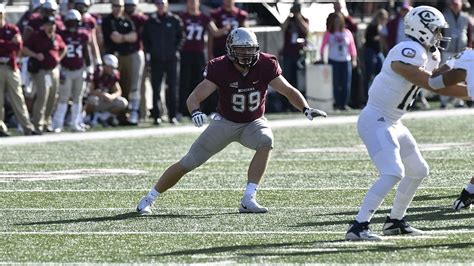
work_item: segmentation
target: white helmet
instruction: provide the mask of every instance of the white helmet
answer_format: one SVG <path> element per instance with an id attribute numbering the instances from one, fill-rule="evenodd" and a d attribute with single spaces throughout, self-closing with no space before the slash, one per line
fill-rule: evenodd
<path id="1" fill-rule="evenodd" d="M 82 17 L 78 10 L 72 9 L 71 9 L 66 13 L 65 20 L 65 21 L 69 21 L 72 20 L 77 21 L 81 21 L 82 19 Z"/>
<path id="2" fill-rule="evenodd" d="M 442 37 L 441 30 L 449 27 L 449 26 L 441 12 L 435 8 L 430 6 L 418 6 L 418 7 L 411 9 L 405 17 L 404 21 L 405 29 L 405 34 L 413 38 L 413 39 L 430 48 L 434 47 L 443 48 L 440 45 L 441 41 L 449 41 L 451 38 Z"/>
<path id="3" fill-rule="evenodd" d="M 91 5 L 91 1 L 89 0 L 74 0 L 74 4 L 85 4 L 83 5 L 89 6 Z"/>
<path id="4" fill-rule="evenodd" d="M 42 5 L 41 7 L 44 9 L 46 9 L 56 11 L 58 8 L 58 6 L 55 0 L 45 0 L 45 1 Z"/>
<path id="5" fill-rule="evenodd" d="M 133 5 L 137 6 L 139 4 L 139 0 L 125 0 L 124 3 L 126 5 Z"/>
<path id="6" fill-rule="evenodd" d="M 259 57 L 259 44 L 256 35 L 250 29 L 241 27 L 233 30 L 228 36 L 226 42 L 226 49 L 229 59 L 233 61 L 243 67 L 248 68 L 253 66 L 257 61 Z M 236 52 L 234 48 L 248 48 L 246 52 Z"/>
<path id="7" fill-rule="evenodd" d="M 32 10 L 34 10 L 40 7 L 41 7 L 44 2 L 44 0 L 32 0 L 31 2 L 31 6 Z"/>
<path id="8" fill-rule="evenodd" d="M 111 66 L 116 69 L 117 67 L 118 69 L 118 61 L 117 57 L 111 54 L 105 54 L 102 59 L 104 64 L 110 66 Z"/>

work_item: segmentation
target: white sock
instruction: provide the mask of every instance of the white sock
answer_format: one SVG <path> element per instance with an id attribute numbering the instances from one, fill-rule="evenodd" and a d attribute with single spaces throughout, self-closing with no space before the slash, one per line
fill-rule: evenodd
<path id="1" fill-rule="evenodd" d="M 156 187 L 153 187 L 148 194 L 147 197 L 151 198 L 152 200 L 156 200 L 156 198 L 158 198 L 160 194 L 155 188 Z"/>
<path id="2" fill-rule="evenodd" d="M 386 196 L 399 180 L 399 178 L 395 176 L 388 175 L 384 175 L 379 177 L 379 178 L 372 186 L 368 191 L 366 195 L 359 211 L 355 219 L 359 222 L 366 222 L 371 220 L 375 212 L 379 207 L 383 201 Z"/>
<path id="3" fill-rule="evenodd" d="M 405 215 L 407 209 L 413 199 L 418 188 L 422 182 L 423 178 L 404 177 L 400 183 L 397 189 L 390 215 L 390 219 L 396 219 L 401 220 Z"/>
<path id="4" fill-rule="evenodd" d="M 474 183 L 473 185 L 470 181 L 466 186 L 465 188 L 467 192 L 468 191 L 470 194 L 474 194 Z"/>
<path id="5" fill-rule="evenodd" d="M 246 189 L 244 193 L 244 198 L 248 198 L 254 196 L 257 190 L 258 185 L 254 183 L 248 183 L 246 187 Z"/>

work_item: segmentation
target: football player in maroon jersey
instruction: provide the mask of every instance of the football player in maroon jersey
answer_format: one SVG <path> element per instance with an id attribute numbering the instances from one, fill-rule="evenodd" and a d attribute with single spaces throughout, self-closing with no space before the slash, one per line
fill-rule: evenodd
<path id="1" fill-rule="evenodd" d="M 205 114 L 200 111 L 200 103 L 209 96 L 212 92 L 217 91 L 219 96 L 218 109 L 218 114 L 214 116 L 210 124 L 192 145 L 188 153 L 178 162 L 169 167 L 162 175 L 156 184 L 146 196 L 141 199 L 137 207 L 137 212 L 141 214 L 151 213 L 151 206 L 159 195 L 173 186 L 187 173 L 201 165 L 232 142 L 237 142 L 256 151 L 248 170 L 248 182 L 239 209 L 241 213 L 265 213 L 267 209 L 256 202 L 256 190 L 265 171 L 273 145 L 273 134 L 264 116 L 266 94 L 269 85 L 284 96 L 310 120 L 319 116 L 326 116 L 326 112 L 309 107 L 302 94 L 281 76 L 281 69 L 275 56 L 259 52 L 259 45 L 255 34 L 247 28 L 239 28 L 232 31 L 227 40 L 227 55 L 219 57 L 209 62 L 205 74 L 206 78 L 196 87 L 187 100 L 188 109 L 192 115 L 192 119 L 195 126 L 200 127 L 206 122 L 207 118 Z"/>
<path id="2" fill-rule="evenodd" d="M 88 10 L 91 5 L 91 0 L 74 0 L 74 9 L 78 10 L 81 15 L 81 22 L 78 28 L 86 30 L 89 34 L 89 40 L 91 47 L 91 57 L 96 65 L 101 65 L 102 63 L 100 51 L 98 43 L 97 33 L 98 31 L 98 24 L 96 18 L 89 13 L 88 14 Z M 94 67 L 91 64 L 91 67 L 88 67 L 88 71 L 89 75 L 93 74 Z"/>
<path id="3" fill-rule="evenodd" d="M 225 28 L 218 29 L 217 27 L 210 17 L 200 12 L 200 0 L 187 0 L 186 10 L 180 14 L 186 32 L 185 41 L 180 52 L 180 80 L 179 103 L 179 111 L 182 115 L 189 116 L 186 105 L 186 100 L 190 93 L 203 78 L 202 73 L 206 64 L 204 51 L 205 45 L 205 36 L 208 31 L 211 35 L 207 38 L 224 36 L 229 30 Z"/>
<path id="4" fill-rule="evenodd" d="M 59 31 L 64 30 L 64 25 L 60 16 L 57 12 L 59 8 L 55 0 L 47 0 L 40 6 L 39 12 L 31 14 L 29 18 L 28 22 L 24 29 L 23 36 L 25 43 L 31 35 L 33 33 L 41 30 L 41 27 L 45 18 L 51 17 L 55 18 L 56 29 Z"/>
<path id="5" fill-rule="evenodd" d="M 82 125 L 82 99 L 85 88 L 85 64 L 90 65 L 89 50 L 90 50 L 89 41 L 89 33 L 85 30 L 78 28 L 81 21 L 81 15 L 76 9 L 70 9 L 65 16 L 65 22 L 66 30 L 59 32 L 66 44 L 66 54 L 61 63 L 61 84 L 59 90 L 59 98 L 53 118 L 53 126 L 54 132 L 58 133 L 62 131 L 64 120 L 68 106 L 68 102 L 70 98 L 72 99 L 70 127 L 73 132 L 83 132 L 86 130 Z"/>

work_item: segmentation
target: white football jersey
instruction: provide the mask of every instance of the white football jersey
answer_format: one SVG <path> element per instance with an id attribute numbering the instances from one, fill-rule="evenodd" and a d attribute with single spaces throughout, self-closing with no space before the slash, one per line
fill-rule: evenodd
<path id="1" fill-rule="evenodd" d="M 474 50 L 466 50 L 456 55 L 451 59 L 446 62 L 451 68 L 458 69 L 462 69 L 466 70 L 466 78 L 465 82 L 467 83 L 468 90 L 468 94 L 471 99 L 474 99 Z"/>
<path id="2" fill-rule="evenodd" d="M 387 118 L 393 121 L 399 120 L 409 109 L 420 89 L 392 70 L 391 65 L 392 62 L 400 61 L 405 63 L 423 68 L 430 72 L 434 69 L 438 67 L 440 60 L 440 55 L 439 51 L 432 53 L 428 52 L 422 45 L 417 42 L 411 40 L 407 40 L 399 43 L 390 50 L 383 64 L 381 72 L 375 78 L 369 90 L 369 97 L 367 105 L 377 110 Z"/>

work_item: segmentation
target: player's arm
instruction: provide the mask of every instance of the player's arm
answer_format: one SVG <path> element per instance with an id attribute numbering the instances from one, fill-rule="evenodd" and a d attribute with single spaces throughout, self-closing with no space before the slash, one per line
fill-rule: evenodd
<path id="1" fill-rule="evenodd" d="M 192 114 L 194 110 L 195 111 L 200 109 L 200 103 L 203 101 L 217 89 L 217 85 L 211 81 L 207 79 L 204 79 L 201 83 L 200 82 L 189 96 L 186 102 L 188 109 L 189 113 Z"/>
<path id="2" fill-rule="evenodd" d="M 441 89 L 436 89 L 432 88 L 429 84 L 429 78 L 431 77 L 431 73 L 417 66 L 409 64 L 399 61 L 395 61 L 391 63 L 391 67 L 394 71 L 396 73 L 400 75 L 410 82 L 415 85 L 433 92 L 439 94 L 449 96 L 458 97 L 462 98 L 468 96 L 466 86 L 457 84 Z"/>
<path id="3" fill-rule="evenodd" d="M 118 81 L 114 83 L 113 88 L 113 93 L 110 94 L 110 98 L 109 99 L 113 100 L 121 96 L 122 94 L 122 90 Z"/>
<path id="4" fill-rule="evenodd" d="M 279 75 L 268 84 L 279 93 L 286 97 L 293 106 L 305 114 L 305 115 L 310 121 L 314 117 L 321 116 L 325 117 L 328 115 L 323 111 L 316 109 L 310 108 L 308 103 L 302 94 L 295 88 L 281 75 Z"/>
<path id="5" fill-rule="evenodd" d="M 95 59 L 95 64 L 98 65 L 102 65 L 102 63 L 99 46 L 98 44 L 97 33 L 96 27 L 91 30 L 91 38 L 89 43 L 91 46 L 91 50 L 93 54 L 93 58 Z"/>
<path id="6" fill-rule="evenodd" d="M 219 37 L 224 35 L 228 33 L 229 30 L 226 28 L 218 28 L 213 21 L 210 21 L 208 25 L 208 29 L 211 36 L 214 37 Z"/>

